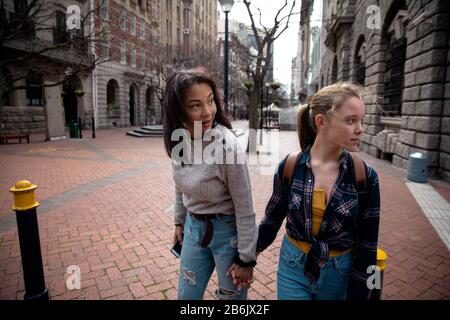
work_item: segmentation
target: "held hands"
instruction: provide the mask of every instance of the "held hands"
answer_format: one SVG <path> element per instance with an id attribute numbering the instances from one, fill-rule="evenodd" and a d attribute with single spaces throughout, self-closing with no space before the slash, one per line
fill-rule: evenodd
<path id="1" fill-rule="evenodd" d="M 241 287 L 249 288 L 251 284 L 254 280 L 253 271 L 253 267 L 247 267 L 239 266 L 238 264 L 234 263 L 229 267 L 229 268 L 227 272 L 227 276 L 231 276 L 233 279 L 233 283 L 238 286 L 238 289 L 241 289 Z M 259 258 L 258 257 L 261 252 L 256 252 L 256 258 Z"/>
<path id="2" fill-rule="evenodd" d="M 239 291 L 242 287 L 246 288 L 250 287 L 251 283 L 254 281 L 253 276 L 253 267 L 243 267 L 233 263 L 230 267 L 227 272 L 227 275 L 232 277 L 233 279 L 233 283 L 238 286 Z"/>

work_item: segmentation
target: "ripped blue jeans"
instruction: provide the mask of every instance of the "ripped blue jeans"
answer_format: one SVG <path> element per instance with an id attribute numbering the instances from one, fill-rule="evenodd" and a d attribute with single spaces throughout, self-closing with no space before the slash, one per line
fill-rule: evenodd
<path id="1" fill-rule="evenodd" d="M 188 213 L 184 227 L 184 236 L 182 249 L 180 259 L 180 271 L 178 285 L 178 300 L 201 300 L 215 267 L 217 272 L 219 288 L 214 292 L 219 300 L 246 300 L 248 289 L 244 288 L 238 290 L 236 285 L 233 284 L 232 277 L 225 275 L 233 262 L 234 257 L 237 251 L 237 238 L 236 219 L 234 215 L 220 217 L 210 220 L 213 225 L 214 231 L 211 241 L 206 247 L 202 247 L 201 243 L 206 227 L 206 221 L 198 220 Z"/>

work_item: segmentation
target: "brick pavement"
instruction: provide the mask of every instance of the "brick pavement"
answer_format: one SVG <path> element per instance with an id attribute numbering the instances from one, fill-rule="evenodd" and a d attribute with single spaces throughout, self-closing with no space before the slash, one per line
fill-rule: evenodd
<path id="1" fill-rule="evenodd" d="M 173 187 L 170 164 L 164 151 L 162 138 L 141 139 L 125 136 L 126 128 L 110 130 L 98 130 L 96 139 L 72 140 L 0 146 L 0 287 L 0 299 L 22 299 L 24 294 L 18 238 L 13 214 L 8 209 L 13 197 L 8 191 L 16 180 L 26 178 L 39 185 L 37 196 L 41 204 L 38 214 L 46 282 L 52 299 L 174 299 L 176 295 L 179 262 L 170 252 L 173 227 L 171 210 Z M 388 268 L 385 275 L 384 299 L 450 299 L 450 254 L 422 212 L 405 184 L 404 171 L 372 157 L 363 155 L 367 162 L 375 167 L 381 177 L 382 213 L 380 233 L 380 247 L 389 253 Z M 275 241 L 260 257 L 255 272 L 255 282 L 249 292 L 249 299 L 275 299 L 275 275 L 282 230 Z M 272 175 L 261 175 L 258 165 L 250 165 L 253 199 L 259 222 L 271 193 Z M 68 265 L 78 265 L 81 270 L 81 289 L 69 291 L 65 285 L 65 274 Z M 297 148 L 295 132 L 281 132 L 281 155 Z M 205 293 L 205 299 L 215 299 L 213 292 L 217 284 L 215 273 Z M 448 184 L 438 181 L 432 184 L 444 195 L 450 189 Z M 237 127 L 246 125 L 239 121 Z"/>

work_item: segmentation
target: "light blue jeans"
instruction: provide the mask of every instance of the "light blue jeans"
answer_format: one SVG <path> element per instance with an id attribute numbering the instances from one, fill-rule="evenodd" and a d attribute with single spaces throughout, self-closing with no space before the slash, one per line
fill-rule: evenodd
<path id="1" fill-rule="evenodd" d="M 212 222 L 214 230 L 213 236 L 208 246 L 204 247 L 200 244 L 206 228 L 206 221 L 196 219 L 188 213 L 184 227 L 184 236 L 182 249 L 180 259 L 180 271 L 178 285 L 178 294 L 177 298 L 180 300 L 198 300 L 202 299 L 209 280 L 215 267 L 217 272 L 219 288 L 214 292 L 219 300 L 246 300 L 248 289 L 243 288 L 239 291 L 233 283 L 232 277 L 225 275 L 232 264 L 237 250 L 237 237 L 236 220 L 234 215 L 218 217 L 210 220 Z"/>
<path id="2" fill-rule="evenodd" d="M 321 269 L 320 276 L 317 282 L 313 283 L 304 274 L 304 269 L 307 255 L 301 250 L 295 246 L 284 236 L 280 252 L 279 264 L 277 272 L 277 298 L 280 300 L 344 300 L 346 297 L 346 293 L 352 267 L 353 259 L 352 251 L 337 257 L 329 258 L 325 266 Z"/>

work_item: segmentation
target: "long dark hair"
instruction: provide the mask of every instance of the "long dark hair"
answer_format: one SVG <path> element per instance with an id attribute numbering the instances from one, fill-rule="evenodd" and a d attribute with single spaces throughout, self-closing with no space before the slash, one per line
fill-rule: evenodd
<path id="1" fill-rule="evenodd" d="M 300 145 L 302 150 L 305 150 L 313 145 L 316 137 L 317 131 L 314 120 L 317 114 L 322 114 L 328 117 L 332 117 L 330 111 L 334 110 L 338 110 L 346 99 L 352 97 L 363 98 L 364 90 L 362 87 L 348 82 L 340 82 L 325 87 L 321 89 L 310 98 L 308 103 L 300 108 L 297 115 L 297 132 Z"/>
<path id="2" fill-rule="evenodd" d="M 164 98 L 164 119 L 163 123 L 164 139 L 165 149 L 170 158 L 172 149 L 178 142 L 176 141 L 171 141 L 172 132 L 177 129 L 184 128 L 183 123 L 185 116 L 183 112 L 182 106 L 185 96 L 187 90 L 192 84 L 197 83 L 197 84 L 204 83 L 208 84 L 211 88 L 213 93 L 213 98 L 217 109 L 214 120 L 215 124 L 221 124 L 229 129 L 232 129 L 231 124 L 223 109 L 221 100 L 219 95 L 219 91 L 215 82 L 207 73 L 206 69 L 202 68 L 179 71 L 172 74 L 167 83 Z"/>

